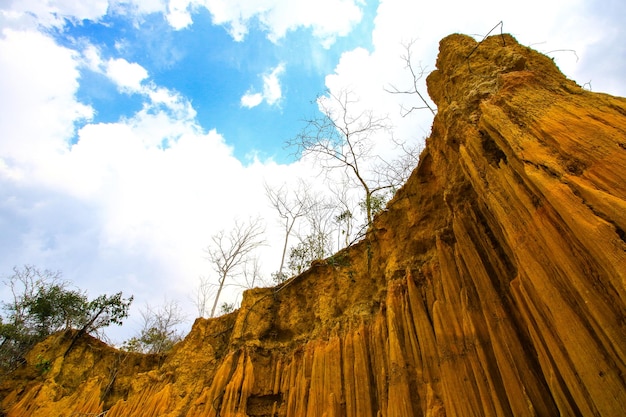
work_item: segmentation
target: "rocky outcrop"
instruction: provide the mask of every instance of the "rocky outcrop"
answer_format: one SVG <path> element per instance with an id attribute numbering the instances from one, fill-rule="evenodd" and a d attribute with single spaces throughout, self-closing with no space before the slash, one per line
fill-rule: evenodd
<path id="1" fill-rule="evenodd" d="M 429 93 L 438 106 L 430 139 L 411 178 L 377 219 L 369 235 L 358 244 L 312 266 L 310 270 L 280 287 L 247 291 L 239 311 L 215 320 L 197 319 L 190 334 L 165 357 L 141 357 L 120 352 L 86 339 L 63 359 L 63 334 L 37 347 L 29 356 L 29 365 L 2 385 L 2 406 L 7 416 L 95 415 L 108 409 L 107 416 L 266 416 L 548 416 L 559 415 L 626 416 L 626 99 L 586 91 L 564 77 L 549 58 L 520 45 L 510 35 L 492 37 L 479 44 L 467 36 L 453 35 L 442 40 L 436 70 L 428 78 Z M 52 363 L 49 371 L 39 375 L 33 365 L 44 358 Z"/>

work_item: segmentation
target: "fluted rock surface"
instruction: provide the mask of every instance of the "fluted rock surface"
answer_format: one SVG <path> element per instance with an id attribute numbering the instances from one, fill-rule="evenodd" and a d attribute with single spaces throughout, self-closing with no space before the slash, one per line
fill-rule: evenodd
<path id="1" fill-rule="evenodd" d="M 313 266 L 310 270 L 280 287 L 247 291 L 239 311 L 218 319 L 197 319 L 189 336 L 165 357 L 143 357 L 121 353 L 86 339 L 63 359 L 67 339 L 60 335 L 37 347 L 29 356 L 29 365 L 0 386 L 6 416 L 49 416 L 94 415 L 108 409 L 107 416 L 328 416 L 615 416 L 626 415 L 626 99 L 586 91 L 564 77 L 549 58 L 518 44 L 510 35 L 490 37 L 480 44 L 468 37 L 454 34 L 441 41 L 437 69 L 428 78 L 429 93 L 439 108 L 430 137 L 414 174 L 377 219 L 369 235 L 357 245 Z M 51 358 L 52 369 L 38 376 L 31 366 L 41 357 Z"/>

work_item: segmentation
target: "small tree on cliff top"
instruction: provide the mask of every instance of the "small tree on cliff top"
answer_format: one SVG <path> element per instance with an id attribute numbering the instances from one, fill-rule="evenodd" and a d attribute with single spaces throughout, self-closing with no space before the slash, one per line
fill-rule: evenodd
<path id="1" fill-rule="evenodd" d="M 121 324 L 128 315 L 128 310 L 133 298 L 123 299 L 121 292 L 111 296 L 103 295 L 89 301 L 85 293 L 71 287 L 71 283 L 62 279 L 60 272 L 42 270 L 33 266 L 27 265 L 21 268 L 14 268 L 13 273 L 5 282 L 12 295 L 11 300 L 2 302 L 2 307 L 6 315 L 0 318 L 0 369 L 10 371 L 23 362 L 24 355 L 37 343 L 53 333 L 68 329 L 75 329 L 79 330 L 74 339 L 86 333 L 97 333 L 103 328 L 113 324 Z"/>
<path id="2" fill-rule="evenodd" d="M 393 141 L 388 118 L 375 115 L 372 110 L 354 111 L 358 106 L 358 101 L 350 91 L 345 90 L 336 95 L 331 93 L 318 99 L 318 105 L 322 115 L 305 121 L 305 127 L 296 137 L 288 141 L 288 145 L 295 148 L 295 153 L 300 156 L 313 155 L 325 170 L 343 169 L 357 186 L 362 190 L 367 224 L 369 228 L 373 219 L 373 196 L 380 191 L 399 187 L 405 180 L 413 167 L 407 167 L 405 159 L 386 160 L 375 152 L 376 141 L 386 136 Z"/>
<path id="3" fill-rule="evenodd" d="M 300 179 L 296 188 L 290 192 L 286 184 L 277 189 L 272 188 L 267 184 L 265 184 L 266 195 L 272 207 L 275 208 L 281 221 L 285 233 L 281 258 L 278 272 L 276 274 L 276 281 L 281 282 L 287 278 L 283 272 L 288 246 L 288 241 L 292 234 L 296 222 L 307 214 L 312 208 L 314 202 L 308 190 L 310 186 Z"/>
<path id="4" fill-rule="evenodd" d="M 211 263 L 215 272 L 218 274 L 218 288 L 211 311 L 210 317 L 214 317 L 220 296 L 227 279 L 243 273 L 241 269 L 246 263 L 253 251 L 265 243 L 263 236 L 265 229 L 260 220 L 256 219 L 244 223 L 237 221 L 232 229 L 228 232 L 223 230 L 212 236 L 212 243 L 206 248 L 207 258 Z"/>
<path id="5" fill-rule="evenodd" d="M 145 306 L 141 313 L 143 324 L 139 334 L 124 342 L 122 348 L 128 351 L 152 354 L 160 354 L 171 350 L 174 345 L 181 340 L 183 336 L 177 326 L 185 322 L 185 317 L 176 301 L 167 301 L 161 306 L 156 308 L 149 305 Z"/>

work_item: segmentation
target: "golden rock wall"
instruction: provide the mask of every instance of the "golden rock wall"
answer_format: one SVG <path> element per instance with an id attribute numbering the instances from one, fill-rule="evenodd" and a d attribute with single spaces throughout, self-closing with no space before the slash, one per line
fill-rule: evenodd
<path id="1" fill-rule="evenodd" d="M 67 342 L 62 336 L 37 347 L 29 356 L 29 368 L 19 371 L 13 379 L 0 384 L 3 410 L 9 417 L 94 415 L 106 411 L 106 416 L 337 417 L 464 416 L 626 416 L 626 99 L 586 91 L 564 77 L 549 58 L 519 44 L 510 36 L 494 36 L 479 44 L 469 37 L 454 34 L 441 41 L 437 69 L 428 78 L 429 93 L 439 108 L 430 137 L 414 174 L 377 219 L 369 235 L 360 243 L 312 266 L 310 270 L 277 288 L 248 290 L 239 311 L 217 319 L 197 319 L 190 334 L 166 356 L 146 358 L 115 351 L 87 339 L 66 357 L 58 354 Z M 53 368 L 43 376 L 28 370 L 41 357 L 52 358 Z"/>

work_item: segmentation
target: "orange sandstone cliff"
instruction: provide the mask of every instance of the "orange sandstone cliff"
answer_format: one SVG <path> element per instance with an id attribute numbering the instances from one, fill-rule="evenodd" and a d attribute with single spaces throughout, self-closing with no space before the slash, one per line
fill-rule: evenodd
<path id="1" fill-rule="evenodd" d="M 165 356 L 145 356 L 120 352 L 86 337 L 63 358 L 70 337 L 60 334 L 37 346 L 28 356 L 29 363 L 8 380 L 0 381 L 1 407 L 6 416 L 224 416 L 278 417 L 287 416 L 367 417 L 386 416 L 626 416 L 626 99 L 585 91 L 560 73 L 551 59 L 519 44 L 511 36 L 494 36 L 479 44 L 469 37 L 454 34 L 442 40 L 436 70 L 428 78 L 428 89 L 439 110 L 415 173 L 380 215 L 366 239 L 326 260 L 315 262 L 310 270 L 279 287 L 246 291 L 240 310 L 218 319 L 197 319 L 188 337 Z M 36 370 L 43 359 L 51 363 L 47 373 Z"/>

